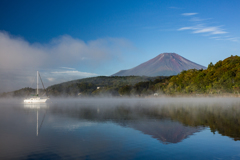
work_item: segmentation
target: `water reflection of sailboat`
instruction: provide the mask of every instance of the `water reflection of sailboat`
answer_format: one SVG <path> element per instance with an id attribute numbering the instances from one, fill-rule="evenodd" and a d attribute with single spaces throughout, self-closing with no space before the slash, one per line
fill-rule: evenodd
<path id="1" fill-rule="evenodd" d="M 37 119 L 36 123 L 37 121 L 36 128 L 36 135 L 37 137 L 39 133 L 43 124 L 47 111 L 47 107 L 48 107 L 46 103 L 24 103 L 24 108 L 29 109 L 36 109 L 37 113 Z M 42 120 L 40 126 L 39 125 L 38 121 L 39 117 L 38 110 L 41 108 L 45 108 L 46 110 L 45 112 Z"/>
<path id="2" fill-rule="evenodd" d="M 48 108 L 48 104 L 46 103 L 24 103 L 24 108 L 29 109 L 35 109 L 44 108 Z"/>

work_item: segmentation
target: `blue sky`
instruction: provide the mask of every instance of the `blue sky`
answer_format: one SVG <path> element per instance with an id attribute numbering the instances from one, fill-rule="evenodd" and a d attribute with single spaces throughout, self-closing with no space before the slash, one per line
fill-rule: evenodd
<path id="1" fill-rule="evenodd" d="M 0 90 L 9 90 L 17 88 L 27 87 L 32 73 L 39 69 L 45 78 L 45 83 L 49 85 L 73 79 L 77 79 L 85 77 L 103 75 L 111 75 L 123 69 L 129 69 L 156 56 L 161 53 L 168 52 L 174 52 L 196 63 L 206 66 L 211 62 L 215 63 L 232 55 L 239 55 L 240 51 L 240 33 L 239 29 L 240 9 L 240 1 L 236 0 L 229 1 L 225 0 L 151 0 L 89 0 L 63 1 L 59 0 L 55 1 L 18 1 L 2 0 L 0 3 L 0 71 L 5 78 L 0 79 L 1 83 Z M 18 80 L 17 84 L 12 79 Z M 24 80 L 27 76 L 28 81 Z"/>

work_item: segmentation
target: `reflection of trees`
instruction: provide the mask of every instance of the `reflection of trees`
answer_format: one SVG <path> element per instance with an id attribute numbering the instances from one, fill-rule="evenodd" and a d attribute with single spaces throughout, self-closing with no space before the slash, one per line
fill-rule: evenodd
<path id="1" fill-rule="evenodd" d="M 85 119 L 91 121 L 105 122 L 106 121 L 112 121 L 121 125 L 126 126 L 133 122 L 143 122 L 152 119 L 156 120 L 161 121 L 168 119 L 175 121 L 177 121 L 186 126 L 193 127 L 209 127 L 214 134 L 217 130 L 221 134 L 232 138 L 235 140 L 240 140 L 240 109 L 238 105 L 225 106 L 221 105 L 210 105 L 210 104 L 195 106 L 188 104 L 181 103 L 183 104 L 174 105 L 166 104 L 160 107 L 155 105 L 156 106 L 133 105 L 135 106 L 121 105 L 106 105 L 102 106 L 92 105 L 84 105 L 80 106 L 77 104 L 72 107 L 59 107 L 58 105 L 54 105 L 50 107 L 50 112 L 57 114 L 63 114 L 74 118 Z"/>
<path id="2" fill-rule="evenodd" d="M 202 106 L 198 107 L 183 107 L 172 109 L 168 109 L 167 113 L 171 119 L 176 120 L 186 125 L 191 126 L 208 126 L 214 134 L 217 131 L 221 134 L 225 136 L 229 136 L 235 140 L 240 140 L 240 111 L 239 106 L 226 107 L 220 106 Z"/>
<path id="3" fill-rule="evenodd" d="M 239 105 L 226 106 L 218 105 L 193 106 L 189 105 L 181 105 L 176 106 L 172 105 L 173 106 L 166 106 L 159 108 L 154 108 L 153 110 L 149 109 L 148 111 L 144 112 L 151 115 L 153 115 L 156 117 L 161 116 L 159 117 L 165 116 L 163 117 L 169 118 L 175 121 L 178 121 L 185 125 L 195 127 L 200 126 L 205 127 L 209 127 L 214 134 L 217 131 L 224 136 L 228 136 L 234 139 L 235 140 L 240 140 L 240 110 Z"/>

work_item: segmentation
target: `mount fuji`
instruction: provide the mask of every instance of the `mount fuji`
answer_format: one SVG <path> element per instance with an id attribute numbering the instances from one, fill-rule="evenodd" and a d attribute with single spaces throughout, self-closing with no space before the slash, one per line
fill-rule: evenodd
<path id="1" fill-rule="evenodd" d="M 203 66 L 193 62 L 175 53 L 164 53 L 160 54 L 154 58 L 147 61 L 133 68 L 126 70 L 122 70 L 112 75 L 113 76 L 128 76 L 132 75 L 139 76 L 165 76 L 176 75 L 182 71 L 184 70 L 195 69 L 199 70 L 200 69 L 205 69 L 207 68 Z"/>

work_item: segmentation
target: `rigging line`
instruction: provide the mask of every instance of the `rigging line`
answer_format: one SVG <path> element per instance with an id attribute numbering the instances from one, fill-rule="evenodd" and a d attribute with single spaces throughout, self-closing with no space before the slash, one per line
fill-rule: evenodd
<path id="1" fill-rule="evenodd" d="M 45 118 L 47 111 L 47 109 L 42 120 L 41 124 L 40 124 L 38 132 L 40 133 L 41 128 Z"/>
<path id="2" fill-rule="evenodd" d="M 39 73 L 38 73 L 43 87 L 46 94 L 47 96 L 47 93 L 43 83 L 41 77 Z"/>

